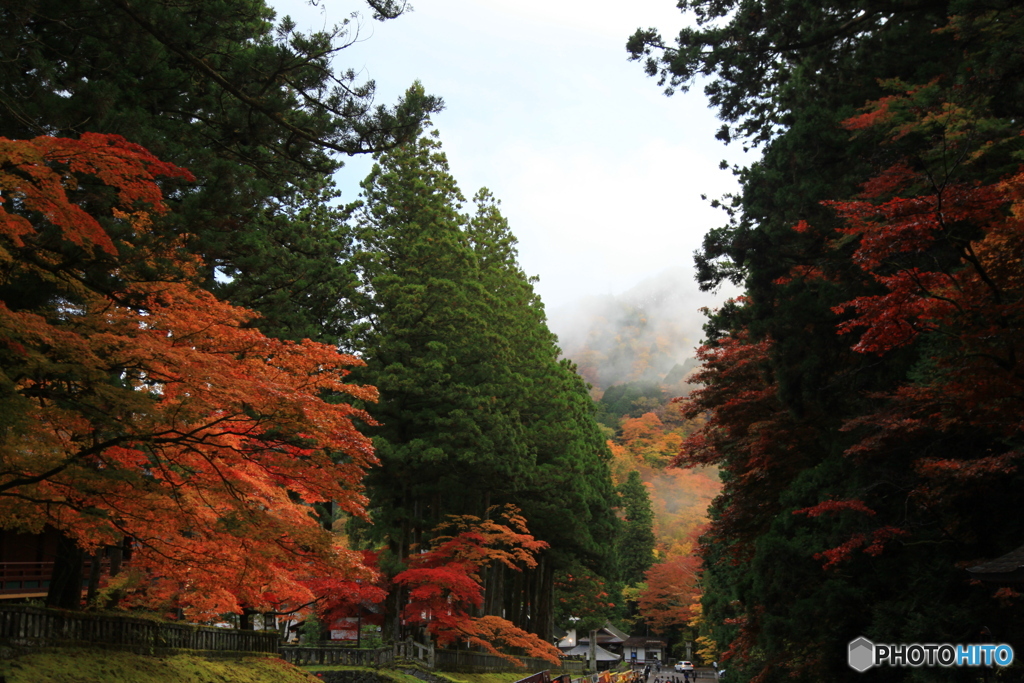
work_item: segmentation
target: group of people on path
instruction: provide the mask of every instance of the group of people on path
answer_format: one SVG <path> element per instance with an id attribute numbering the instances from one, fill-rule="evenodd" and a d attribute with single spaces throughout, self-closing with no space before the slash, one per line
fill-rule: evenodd
<path id="1" fill-rule="evenodd" d="M 686 670 L 679 672 L 669 671 L 663 675 L 661 671 L 661 664 L 656 662 L 653 671 L 650 664 L 645 665 L 642 672 L 642 676 L 644 683 L 689 683 L 696 680 L 696 672 Z M 650 680 L 652 673 L 654 674 L 653 682 Z"/>

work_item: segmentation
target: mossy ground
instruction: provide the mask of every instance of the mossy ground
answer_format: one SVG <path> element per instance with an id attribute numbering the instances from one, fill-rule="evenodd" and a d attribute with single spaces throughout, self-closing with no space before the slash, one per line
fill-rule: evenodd
<path id="1" fill-rule="evenodd" d="M 396 670 L 380 668 L 382 669 L 366 667 L 345 666 L 331 665 L 311 665 L 300 667 L 303 671 L 315 673 L 329 671 L 361 671 L 370 672 L 382 677 L 389 679 L 395 683 L 424 683 L 420 679 Z"/>
<path id="2" fill-rule="evenodd" d="M 514 683 L 530 674 L 521 672 L 514 673 L 482 673 L 478 674 L 458 673 L 442 673 L 443 676 L 451 680 L 455 683 Z"/>
<path id="3" fill-rule="evenodd" d="M 316 680 L 310 674 L 279 659 L 271 657 L 251 657 L 234 659 L 208 660 L 197 656 L 181 654 L 163 657 L 144 656 L 122 652 L 67 648 L 37 652 L 0 661 L 0 675 L 6 683 L 310 683 Z"/>
<path id="4" fill-rule="evenodd" d="M 342 670 L 363 670 L 373 672 L 396 683 L 423 683 L 420 679 L 396 670 L 355 667 L 320 666 L 296 667 L 274 657 L 245 657 L 234 659 L 208 660 L 198 656 L 182 654 L 160 657 L 102 650 L 63 648 L 31 653 L 0 661 L 0 680 L 5 683 L 311 683 L 318 680 L 312 674 L 319 671 Z M 498 673 L 476 674 L 431 671 L 436 676 L 455 683 L 514 683 L 524 677 L 524 673 Z"/>

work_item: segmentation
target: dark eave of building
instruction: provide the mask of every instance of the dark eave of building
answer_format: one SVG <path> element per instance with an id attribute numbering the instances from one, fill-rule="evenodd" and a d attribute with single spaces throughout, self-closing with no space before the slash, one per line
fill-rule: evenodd
<path id="1" fill-rule="evenodd" d="M 973 578 L 990 583 L 1002 585 L 1017 585 L 1024 584 L 1024 545 L 996 559 L 966 569 Z"/>

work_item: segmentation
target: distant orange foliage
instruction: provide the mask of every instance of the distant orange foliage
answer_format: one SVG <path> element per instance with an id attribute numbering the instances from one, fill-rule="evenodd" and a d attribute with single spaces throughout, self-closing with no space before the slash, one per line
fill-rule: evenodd
<path id="1" fill-rule="evenodd" d="M 685 421 L 676 415 L 678 408 L 670 403 L 657 413 L 649 412 L 637 418 L 625 418 L 622 423 L 621 436 L 609 444 L 613 457 L 612 467 L 613 477 L 618 484 L 626 480 L 630 471 L 637 470 L 648 489 L 655 518 L 654 530 L 658 543 L 658 556 L 665 559 L 681 552 L 693 530 L 707 521 L 706 510 L 721 487 L 714 469 L 701 468 L 691 469 L 667 467 L 668 463 L 677 457 L 684 444 L 686 434 L 700 424 L 700 420 Z"/>
<path id="2" fill-rule="evenodd" d="M 653 566 L 646 574 L 646 589 L 640 594 L 639 610 L 653 630 L 657 633 L 664 633 L 673 628 L 685 626 L 699 611 L 694 608 L 700 599 L 699 582 L 700 561 L 694 546 L 691 553 L 675 555 Z"/>

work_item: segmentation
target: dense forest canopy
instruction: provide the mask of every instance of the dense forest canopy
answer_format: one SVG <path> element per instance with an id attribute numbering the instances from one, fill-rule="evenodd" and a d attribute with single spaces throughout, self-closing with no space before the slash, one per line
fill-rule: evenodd
<path id="1" fill-rule="evenodd" d="M 560 349 L 499 200 L 487 189 L 463 195 L 430 118 L 443 104 L 416 82 L 391 106 L 375 103 L 375 84 L 338 65 L 359 35 L 360 20 L 308 34 L 258 0 L 0 0 L 0 338 L 0 530 L 57 539 L 48 604 L 80 609 L 85 561 L 91 558 L 87 606 L 141 608 L 201 622 L 226 613 L 300 614 L 327 626 L 371 606 L 388 638 L 427 633 L 440 645 L 553 658 L 554 627 L 618 624 L 697 644 L 700 657 L 728 662 L 730 678 L 757 682 L 847 680 L 847 643 L 860 636 L 883 643 L 1022 643 L 1019 591 L 974 580 L 967 570 L 1024 544 L 1020 503 L 1024 222 L 1024 10 L 1008 0 L 680 1 L 691 23 L 672 40 L 649 28 L 635 32 L 627 49 L 670 92 L 701 83 L 722 121 L 720 140 L 760 149 L 761 159 L 736 171 L 740 190 L 714 201 L 725 213 L 694 258 L 703 290 L 739 285 L 744 292 L 710 314 L 694 361 L 688 324 L 663 280 L 590 308 L 587 331 Z M 375 161 L 357 202 L 342 206 L 331 177 L 353 153 Z M 975 680 L 963 669 L 877 670 L 885 680 Z M 399 19 L 405 3 L 367 0 L 374 20 Z M 998 672 L 999 681 L 1021 678 L 1016 667 Z"/>
<path id="2" fill-rule="evenodd" d="M 442 104 L 415 82 L 392 107 L 374 102 L 375 85 L 338 66 L 358 34 L 359 20 L 307 34 L 257 0 L 210 2 L 34 0 L 0 5 L 0 142 L 0 530 L 59 535 L 49 605 L 82 607 L 82 567 L 91 558 L 88 607 L 141 607 L 192 620 L 260 612 L 318 616 L 325 627 L 366 604 L 379 604 L 389 638 L 423 627 L 443 644 L 468 641 L 481 648 L 552 657 L 555 577 L 575 567 L 615 580 L 616 567 L 606 541 L 620 533 L 610 453 L 583 380 L 560 355 L 540 301 L 517 261 L 516 242 L 494 196 L 480 189 L 469 212 L 428 119 Z M 348 154 L 377 155 L 359 202 L 341 207 L 330 177 Z M 406 4 L 368 0 L 374 20 L 396 19 Z"/>
<path id="3" fill-rule="evenodd" d="M 666 88 L 686 88 L 698 74 L 709 78 L 706 92 L 725 123 L 719 137 L 762 147 L 762 160 L 738 171 L 742 191 L 721 201 L 730 221 L 708 234 L 696 260 L 700 280 L 707 289 L 728 281 L 744 284 L 744 296 L 718 310 L 707 323 L 699 388 L 683 404 L 687 417 L 708 416 L 707 425 L 687 438 L 679 464 L 720 466 L 724 488 L 712 507 L 712 525 L 702 540 L 703 625 L 739 680 L 842 680 L 857 675 L 846 665 L 846 644 L 860 635 L 878 642 L 1021 642 L 1020 611 L 1015 590 L 973 582 L 966 568 L 1005 554 L 1024 542 L 1019 503 L 1021 442 L 1016 406 L 1020 399 L 1020 213 L 1022 14 L 1017 2 L 935 2 L 761 3 L 690 1 L 679 4 L 696 22 L 669 41 L 652 28 L 635 33 L 627 47 Z M 967 680 L 965 671 L 908 668 L 877 672 L 888 680 Z"/>

